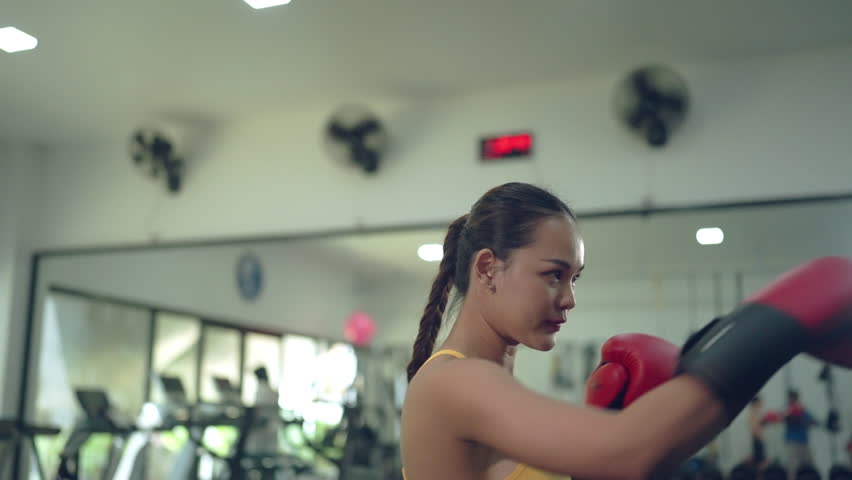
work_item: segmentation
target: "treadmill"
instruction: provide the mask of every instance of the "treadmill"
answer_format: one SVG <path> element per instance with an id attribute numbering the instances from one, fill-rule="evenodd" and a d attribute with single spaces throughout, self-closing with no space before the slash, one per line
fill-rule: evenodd
<path id="1" fill-rule="evenodd" d="M 93 434 L 105 433 L 111 435 L 113 439 L 109 452 L 106 466 L 103 472 L 102 479 L 108 479 L 112 477 L 119 458 L 120 448 L 115 446 L 116 440 L 125 440 L 134 430 L 134 426 L 121 424 L 112 417 L 111 406 L 109 399 L 105 391 L 97 389 L 75 389 L 75 395 L 80 406 L 84 413 L 84 417 L 76 423 L 60 455 L 60 462 L 57 476 L 57 480 L 78 480 L 81 471 L 80 458 L 80 451 Z"/>
<path id="2" fill-rule="evenodd" d="M 174 413 L 172 426 L 184 426 L 189 434 L 189 438 L 183 447 L 178 453 L 168 478 L 172 480 L 184 480 L 198 478 L 199 461 L 202 456 L 211 456 L 220 460 L 225 461 L 208 450 L 203 443 L 204 432 L 210 427 L 219 426 L 230 426 L 241 429 L 245 421 L 244 410 L 238 403 L 233 403 L 234 399 L 239 399 L 239 389 L 233 386 L 225 379 L 214 379 L 214 383 L 225 401 L 216 404 L 199 402 L 194 404 L 190 404 L 180 378 L 161 376 L 160 380 L 168 402 L 175 407 L 179 407 Z"/>
<path id="3" fill-rule="evenodd" d="M 37 436 L 54 436 L 60 433 L 61 429 L 54 426 L 38 425 L 21 422 L 16 419 L 2 418 L 0 421 L 0 476 L 2 476 L 3 469 L 12 464 L 12 459 L 18 446 L 26 442 L 33 453 L 39 478 L 46 479 L 44 468 L 37 447 L 35 440 Z"/>

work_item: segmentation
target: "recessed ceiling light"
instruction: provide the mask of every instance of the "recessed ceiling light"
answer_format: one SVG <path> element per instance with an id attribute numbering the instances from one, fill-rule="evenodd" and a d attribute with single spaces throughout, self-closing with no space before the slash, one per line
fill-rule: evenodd
<path id="1" fill-rule="evenodd" d="M 14 27 L 6 27 L 4 28 L 0 28 L 0 49 L 10 53 L 34 49 L 38 45 L 38 40 L 34 37 Z"/>
<path id="2" fill-rule="evenodd" d="M 417 252 L 419 257 L 423 260 L 429 262 L 434 262 L 442 260 L 443 256 L 443 246 L 440 244 L 424 244 L 419 247 Z"/>
<path id="3" fill-rule="evenodd" d="M 284 5 L 288 4 L 292 0 L 243 0 L 248 4 L 255 9 L 261 9 L 280 5 Z"/>
<path id="4" fill-rule="evenodd" d="M 724 239 L 724 232 L 719 227 L 711 227 L 707 228 L 700 228 L 696 233 L 696 239 L 700 245 L 714 245 L 721 244 Z"/>

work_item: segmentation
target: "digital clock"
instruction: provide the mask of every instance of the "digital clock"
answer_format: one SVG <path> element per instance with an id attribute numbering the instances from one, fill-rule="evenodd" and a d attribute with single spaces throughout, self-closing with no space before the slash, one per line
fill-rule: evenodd
<path id="1" fill-rule="evenodd" d="M 510 158 L 527 157 L 531 155 L 533 147 L 533 136 L 529 133 L 512 134 L 482 138 L 480 142 L 480 160 L 484 161 Z"/>

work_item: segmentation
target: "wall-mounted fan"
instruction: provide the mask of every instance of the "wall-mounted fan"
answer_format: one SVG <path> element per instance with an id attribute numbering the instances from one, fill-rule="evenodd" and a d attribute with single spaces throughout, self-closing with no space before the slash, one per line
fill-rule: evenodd
<path id="1" fill-rule="evenodd" d="M 617 117 L 629 128 L 640 135 L 652 146 L 659 147 L 666 145 L 675 129 L 682 123 L 689 108 L 689 94 L 685 80 L 676 72 L 668 67 L 657 65 L 648 65 L 632 71 L 621 83 L 616 90 L 615 105 Z"/>
<path id="2" fill-rule="evenodd" d="M 133 163 L 146 174 L 154 179 L 165 178 L 167 187 L 170 192 L 175 193 L 179 191 L 181 187 L 184 173 L 185 161 L 180 155 L 174 139 L 156 129 L 140 128 L 133 132 L 130 139 L 129 150 Z"/>
<path id="3" fill-rule="evenodd" d="M 326 126 L 324 138 L 328 150 L 332 158 L 348 166 L 356 166 L 368 174 L 374 174 L 379 170 L 383 154 L 386 150 L 388 142 L 388 136 L 382 123 L 379 118 L 365 107 L 354 105 L 349 105 L 340 108 L 332 114 Z"/>

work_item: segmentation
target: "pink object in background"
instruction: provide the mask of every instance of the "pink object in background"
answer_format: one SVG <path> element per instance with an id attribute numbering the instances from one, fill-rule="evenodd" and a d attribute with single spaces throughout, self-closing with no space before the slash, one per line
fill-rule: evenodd
<path id="1" fill-rule="evenodd" d="M 372 340 L 376 332 L 376 326 L 374 321 L 366 312 L 356 311 L 351 314 L 346 320 L 344 327 L 344 336 L 346 340 L 359 347 L 363 347 L 369 344 Z"/>

